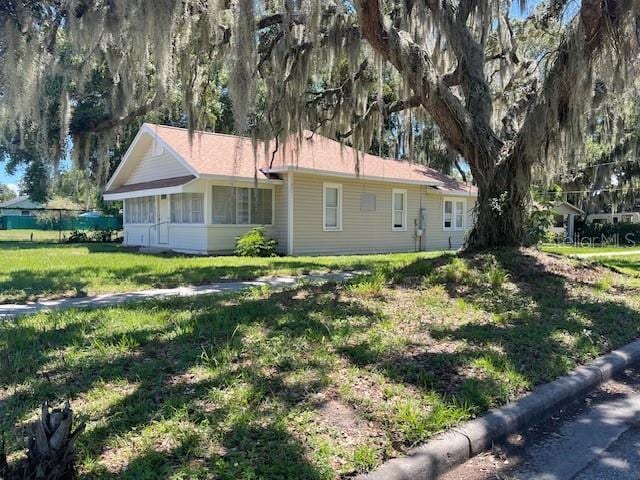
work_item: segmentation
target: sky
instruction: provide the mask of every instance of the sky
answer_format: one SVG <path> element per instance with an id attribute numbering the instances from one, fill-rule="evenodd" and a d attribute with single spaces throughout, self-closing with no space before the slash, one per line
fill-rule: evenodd
<path id="1" fill-rule="evenodd" d="M 0 163 L 0 183 L 6 184 L 18 194 L 18 186 L 21 180 L 22 176 L 22 169 L 17 170 L 14 175 L 10 175 L 6 172 L 4 164 Z"/>

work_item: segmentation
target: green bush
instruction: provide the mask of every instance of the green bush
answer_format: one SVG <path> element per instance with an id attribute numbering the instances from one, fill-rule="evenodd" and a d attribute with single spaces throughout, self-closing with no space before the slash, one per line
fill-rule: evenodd
<path id="1" fill-rule="evenodd" d="M 525 223 L 525 244 L 530 245 L 534 245 L 544 241 L 550 241 L 550 234 L 549 230 L 553 223 L 555 214 L 552 202 L 548 201 L 542 201 L 534 205 L 528 213 Z"/>
<path id="2" fill-rule="evenodd" d="M 272 257 L 276 256 L 277 240 L 266 238 L 264 228 L 260 227 L 256 227 L 236 239 L 236 245 L 235 252 L 237 256 L 252 257 Z"/>
<path id="3" fill-rule="evenodd" d="M 612 244 L 616 245 L 633 246 L 640 245 L 640 224 L 634 223 L 609 223 L 605 224 L 589 223 L 579 223 L 576 228 L 577 232 L 576 241 L 598 245 Z"/>

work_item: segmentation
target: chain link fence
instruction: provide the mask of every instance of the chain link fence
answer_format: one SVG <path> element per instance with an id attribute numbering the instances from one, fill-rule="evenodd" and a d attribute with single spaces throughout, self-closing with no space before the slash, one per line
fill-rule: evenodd
<path id="1" fill-rule="evenodd" d="M 85 241 L 116 241 L 121 235 L 123 223 L 121 215 L 107 215 L 94 211 L 46 208 L 27 209 L 12 207 L 1 207 L 0 212 L 0 241 L 33 241 L 62 242 Z"/>

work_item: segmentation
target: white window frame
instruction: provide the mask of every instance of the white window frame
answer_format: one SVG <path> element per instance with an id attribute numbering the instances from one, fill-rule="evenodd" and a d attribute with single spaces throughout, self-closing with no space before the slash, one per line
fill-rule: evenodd
<path id="1" fill-rule="evenodd" d="M 170 194 L 168 199 L 169 221 L 169 225 L 181 225 L 196 226 L 205 224 L 204 211 L 204 203 L 206 200 L 203 192 L 180 192 L 182 193 Z M 185 222 L 183 217 L 184 209 L 184 202 L 185 200 L 184 195 L 190 195 L 189 202 L 190 209 L 189 214 L 190 220 L 192 220 L 194 215 L 194 211 L 199 211 L 193 209 L 193 195 L 202 195 L 202 209 L 201 213 L 202 221 L 195 222 L 193 221 Z M 175 197 L 180 195 L 180 221 L 173 221 L 173 210 Z M 156 213 L 159 215 L 159 208 Z"/>
<path id="2" fill-rule="evenodd" d="M 342 184 L 330 183 L 323 183 L 323 201 L 322 203 L 323 231 L 342 231 L 342 225 L 343 227 L 342 219 L 343 201 L 342 188 Z M 337 206 L 337 227 L 327 226 L 326 221 L 326 200 L 327 198 L 326 193 L 328 188 L 337 189 L 338 193 Z"/>
<path id="3" fill-rule="evenodd" d="M 262 190 L 271 190 L 271 223 L 265 224 L 250 223 L 246 224 L 232 223 L 213 223 L 213 187 L 220 187 L 245 188 L 249 189 L 249 223 L 253 220 L 251 216 L 251 207 L 253 192 L 256 188 L 250 185 L 221 183 L 222 182 L 215 182 L 208 185 L 210 198 L 209 197 L 208 204 L 210 209 L 208 221 L 206 218 L 205 222 L 208 226 L 216 228 L 226 228 L 247 227 L 251 228 L 260 227 L 272 227 L 275 225 L 276 205 L 276 189 L 272 186 L 258 186 L 257 189 Z M 236 219 L 237 217 L 237 189 L 235 194 L 236 210 Z"/>
<path id="4" fill-rule="evenodd" d="M 408 198 L 408 194 L 406 189 L 392 189 L 391 216 L 391 223 L 392 231 L 407 231 L 407 211 L 408 207 L 407 202 Z M 396 214 L 395 198 L 396 194 L 403 194 L 403 210 L 402 227 L 395 227 L 395 212 Z"/>
<path id="5" fill-rule="evenodd" d="M 466 200 L 462 199 L 443 199 L 442 208 L 442 226 L 444 231 L 464 231 L 466 228 L 466 219 L 467 213 L 466 204 Z M 451 201 L 452 207 L 451 227 L 445 227 L 446 203 Z M 455 227 L 456 221 L 456 204 L 462 204 L 462 227 Z"/>
<path id="6" fill-rule="evenodd" d="M 132 197 L 124 199 L 123 204 L 123 223 L 129 226 L 138 226 L 142 225 L 146 226 L 154 224 L 157 213 L 156 196 L 148 195 L 150 196 L 136 197 Z M 141 206 L 143 201 L 147 204 L 146 207 Z M 132 217 L 136 217 L 134 221 L 128 221 Z M 146 215 L 142 215 L 146 209 Z M 148 220 L 152 219 L 151 222 Z"/>

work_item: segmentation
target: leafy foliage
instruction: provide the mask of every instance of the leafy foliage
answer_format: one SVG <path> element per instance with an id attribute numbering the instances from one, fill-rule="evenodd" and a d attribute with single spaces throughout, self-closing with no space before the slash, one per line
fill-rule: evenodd
<path id="1" fill-rule="evenodd" d="M 236 255 L 243 257 L 273 257 L 277 255 L 276 253 L 277 241 L 266 237 L 264 228 L 260 227 L 256 227 L 237 238 L 235 251 Z"/>
<path id="2" fill-rule="evenodd" d="M 638 61 L 635 19 L 639 8 L 635 0 L 584 0 L 571 19 L 561 15 L 565 1 L 544 3 L 528 18 L 510 19 L 511 2 L 478 2 L 471 0 L 424 2 L 361 0 L 350 2 L 247 0 L 197 2 L 136 0 L 45 0 L 35 3 L 24 0 L 0 6 L 0 134 L 8 152 L 28 160 L 60 159 L 68 147 L 67 134 L 72 134 L 74 156 L 98 183 L 104 180 L 134 124 L 153 115 L 194 128 L 215 128 L 220 107 L 230 98 L 235 131 L 278 142 L 264 147 L 269 150 L 306 128 L 350 143 L 362 152 L 377 146 L 378 151 L 447 168 L 455 165 L 461 177 L 472 176 L 479 186 L 478 219 L 469 238 L 475 246 L 522 243 L 531 173 L 552 174 L 580 158 L 590 111 L 609 104 L 609 99 L 630 87 Z M 27 72 L 22 83 L 14 81 L 20 72 Z"/>
<path id="3" fill-rule="evenodd" d="M 576 228 L 578 241 L 599 244 L 610 244 L 632 246 L 640 246 L 640 224 L 632 223 L 612 223 L 600 224 L 599 223 L 581 223 Z"/>
<path id="4" fill-rule="evenodd" d="M 2 183 L 0 183 L 0 202 L 4 202 L 12 199 L 16 197 L 16 193 L 7 185 Z"/>

